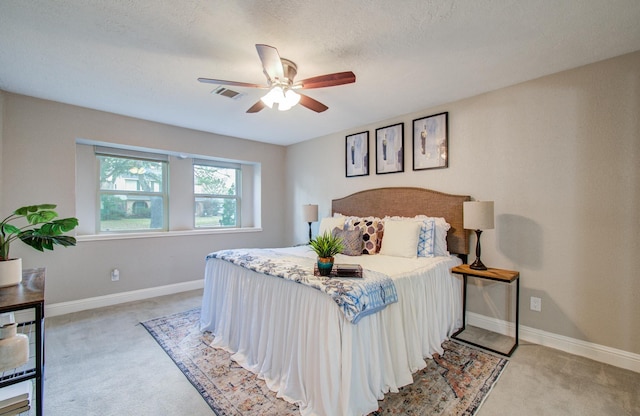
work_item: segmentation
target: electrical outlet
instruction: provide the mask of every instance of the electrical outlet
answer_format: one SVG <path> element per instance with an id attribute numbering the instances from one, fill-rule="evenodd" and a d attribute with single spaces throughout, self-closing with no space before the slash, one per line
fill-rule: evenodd
<path id="1" fill-rule="evenodd" d="M 118 281 L 120 276 L 120 273 L 118 269 L 113 269 L 111 272 L 111 280 L 114 281 Z"/>
<path id="2" fill-rule="evenodd" d="M 541 298 L 532 296 L 530 299 L 530 309 L 533 311 L 541 312 Z"/>

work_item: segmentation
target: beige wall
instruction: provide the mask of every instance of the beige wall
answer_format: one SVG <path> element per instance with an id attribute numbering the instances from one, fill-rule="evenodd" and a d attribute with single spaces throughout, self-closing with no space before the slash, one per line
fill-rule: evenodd
<path id="1" fill-rule="evenodd" d="M 47 266 L 46 299 L 49 304 L 197 280 L 203 278 L 205 254 L 221 248 L 267 246 L 283 246 L 284 213 L 281 206 L 284 199 L 284 169 L 286 151 L 284 147 L 195 131 L 8 93 L 4 93 L 3 156 L 1 160 L 2 176 L 2 214 L 26 204 L 57 203 L 60 216 L 74 216 L 76 208 L 76 138 L 151 148 L 182 153 L 213 156 L 260 163 L 262 174 L 262 205 L 261 232 L 227 234 L 176 236 L 108 241 L 80 241 L 76 247 L 57 249 L 53 252 L 39 253 L 21 244 L 12 244 L 12 255 L 23 258 L 24 268 Z M 120 268 L 121 281 L 111 283 L 110 274 L 111 268 Z"/>
<path id="2" fill-rule="evenodd" d="M 329 214 L 330 200 L 359 190 L 387 186 L 419 186 L 450 193 L 471 195 L 476 200 L 495 200 L 496 229 L 482 233 L 482 259 L 490 266 L 521 271 L 521 324 L 553 333 L 640 354 L 640 279 L 637 275 L 640 263 L 640 52 L 631 54 L 554 75 L 457 102 L 304 142 L 287 148 L 287 195 L 289 199 L 288 234 L 291 243 L 304 242 L 307 231 L 301 212 L 303 203 L 319 203 L 320 216 Z M 450 127 L 449 168 L 414 172 L 411 168 L 412 119 L 448 110 Z M 374 129 L 397 122 L 405 122 L 405 173 L 375 175 Z M 370 130 L 371 174 L 365 177 L 345 178 L 345 135 Z M 473 301 L 470 308 L 480 313 L 503 318 L 498 311 L 506 300 L 496 285 L 488 285 L 483 292 L 488 303 Z M 529 296 L 542 297 L 542 312 L 529 311 Z"/>
<path id="3" fill-rule="evenodd" d="M 0 91 L 0 206 L 2 206 L 3 196 L 3 185 L 2 187 L 3 169 L 2 159 L 3 151 L 3 134 L 4 128 L 3 130 L 4 112 L 4 99 L 5 95 L 3 91 Z"/>

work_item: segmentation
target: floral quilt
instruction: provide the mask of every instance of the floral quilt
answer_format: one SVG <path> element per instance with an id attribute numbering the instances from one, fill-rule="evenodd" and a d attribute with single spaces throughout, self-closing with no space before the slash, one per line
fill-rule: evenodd
<path id="1" fill-rule="evenodd" d="M 286 279 L 315 288 L 329 295 L 337 304 L 349 322 L 356 324 L 362 317 L 376 312 L 384 308 L 389 304 L 397 302 L 398 298 L 395 286 L 392 279 L 384 274 L 370 270 L 364 269 L 362 278 L 330 278 L 314 275 L 315 259 L 285 254 L 266 249 L 237 249 L 217 251 L 208 255 L 207 259 L 214 258 L 230 262 L 239 266 L 261 273 Z"/>

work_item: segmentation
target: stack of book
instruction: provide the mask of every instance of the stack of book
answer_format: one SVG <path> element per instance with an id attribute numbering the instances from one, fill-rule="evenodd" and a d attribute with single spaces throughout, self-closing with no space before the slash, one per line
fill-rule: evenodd
<path id="1" fill-rule="evenodd" d="M 335 277 L 356 278 L 362 278 L 362 266 L 355 264 L 334 264 L 330 274 L 325 277 L 331 278 Z M 320 276 L 318 269 L 317 264 L 315 264 L 314 269 L 314 276 Z"/>
<path id="2" fill-rule="evenodd" d="M 337 264 L 333 267 L 335 267 L 336 275 L 340 277 L 353 277 L 362 278 L 362 266 L 355 264 Z"/>
<path id="3" fill-rule="evenodd" d="M 31 380 L 27 380 L 10 386 L 4 387 L 0 389 L 0 416 L 5 416 L 18 415 L 23 412 L 28 412 L 30 408 L 30 397 L 33 384 Z"/>

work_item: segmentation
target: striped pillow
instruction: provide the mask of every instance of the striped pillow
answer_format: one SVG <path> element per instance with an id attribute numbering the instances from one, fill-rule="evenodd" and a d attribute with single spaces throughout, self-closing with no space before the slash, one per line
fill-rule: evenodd
<path id="1" fill-rule="evenodd" d="M 434 236 L 435 232 L 435 221 L 432 219 L 424 219 L 421 223 L 421 228 L 418 241 L 417 252 L 417 257 L 434 257 L 434 246 L 435 240 Z"/>

